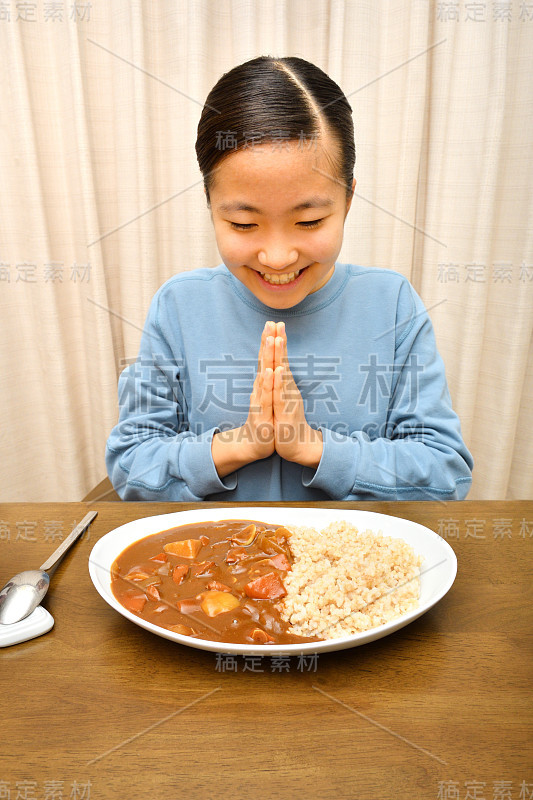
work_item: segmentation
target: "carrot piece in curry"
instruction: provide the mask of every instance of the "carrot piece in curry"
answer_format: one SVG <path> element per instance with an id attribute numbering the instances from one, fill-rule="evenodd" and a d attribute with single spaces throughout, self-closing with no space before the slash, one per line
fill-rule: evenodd
<path id="1" fill-rule="evenodd" d="M 287 594 L 286 590 L 281 579 L 277 574 L 272 572 L 257 578 L 244 586 L 244 591 L 249 597 L 261 599 L 272 599 L 284 596 Z"/>

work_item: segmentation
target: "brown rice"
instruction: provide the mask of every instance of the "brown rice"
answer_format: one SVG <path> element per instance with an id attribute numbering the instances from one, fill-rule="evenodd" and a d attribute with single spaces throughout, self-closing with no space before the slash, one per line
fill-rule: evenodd
<path id="1" fill-rule="evenodd" d="M 304 636 L 316 636 L 326 639 L 337 638 L 365 631 L 394 619 L 417 607 L 420 593 L 420 565 L 423 559 L 404 541 L 367 530 L 362 532 L 345 521 L 332 523 L 321 532 L 305 527 L 291 527 L 290 547 L 296 560 L 284 581 L 288 594 L 280 604 L 281 616 L 291 625 L 290 632 Z"/>

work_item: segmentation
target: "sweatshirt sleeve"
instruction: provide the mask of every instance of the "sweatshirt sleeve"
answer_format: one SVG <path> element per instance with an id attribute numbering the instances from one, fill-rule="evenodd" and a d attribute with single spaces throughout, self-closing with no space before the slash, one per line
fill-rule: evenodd
<path id="1" fill-rule="evenodd" d="M 183 390 L 185 366 L 165 339 L 157 320 L 160 291 L 152 302 L 142 336 L 139 355 L 135 363 L 125 368 L 119 379 L 119 420 L 108 438 L 105 457 L 108 474 L 114 488 L 124 501 L 202 501 L 207 495 L 236 488 L 236 475 L 230 475 L 222 481 L 218 475 L 211 455 L 211 441 L 218 428 L 205 431 L 197 435 L 189 429 L 187 406 Z"/>
<path id="2" fill-rule="evenodd" d="M 463 500 L 470 489 L 473 460 L 462 439 L 459 419 L 452 408 L 443 362 L 437 350 L 433 327 L 423 303 L 406 280 L 399 293 L 396 319 L 394 365 L 390 390 L 386 435 L 375 436 L 362 430 L 346 434 L 320 426 L 323 438 L 323 454 L 316 471 L 304 468 L 303 481 L 305 486 L 322 489 L 334 500 L 348 501 L 359 500 Z"/>

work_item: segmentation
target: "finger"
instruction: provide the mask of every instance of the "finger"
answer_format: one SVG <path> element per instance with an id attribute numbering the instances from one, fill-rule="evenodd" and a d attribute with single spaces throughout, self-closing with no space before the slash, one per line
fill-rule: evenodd
<path id="1" fill-rule="evenodd" d="M 263 374 L 263 377 L 261 389 L 263 394 L 271 393 L 273 387 L 274 379 L 274 372 L 272 368 L 266 368 Z"/>
<path id="2" fill-rule="evenodd" d="M 258 360 L 258 365 L 257 367 L 258 371 L 261 371 L 263 367 L 262 358 L 263 360 L 263 353 L 267 336 L 274 334 L 276 328 L 275 324 L 271 321 L 267 321 L 263 329 L 261 336 L 260 346 Z"/>
<path id="3" fill-rule="evenodd" d="M 276 331 L 275 336 L 281 338 L 283 342 L 283 347 L 286 356 L 287 350 L 287 339 L 285 326 L 285 322 L 280 322 L 275 325 Z"/>
<path id="4" fill-rule="evenodd" d="M 273 400 L 276 405 L 282 405 L 284 413 L 289 414 L 294 414 L 298 411 L 298 407 L 302 400 L 301 394 L 289 369 L 285 365 L 276 367 L 274 379 Z"/>
<path id="5" fill-rule="evenodd" d="M 275 343 L 275 351 L 274 355 L 275 367 L 280 366 L 284 366 L 289 370 L 287 355 L 286 343 L 286 339 L 281 336 L 276 336 Z"/>
<path id="6" fill-rule="evenodd" d="M 264 372 L 267 369 L 274 369 L 275 351 L 275 340 L 273 336 L 267 336 L 265 342 L 265 346 L 263 351 L 262 368 Z"/>
<path id="7" fill-rule="evenodd" d="M 263 372 L 257 373 L 253 388 L 252 394 L 250 398 L 250 412 L 254 414 L 259 414 L 271 411 L 273 382 L 274 382 L 273 371 L 271 368 L 266 368 Z"/>
<path id="8" fill-rule="evenodd" d="M 262 390 L 263 376 L 262 372 L 257 372 L 253 385 L 252 390 L 250 397 L 249 409 L 251 413 L 258 413 L 260 410 L 260 399 Z"/>
<path id="9" fill-rule="evenodd" d="M 266 325 L 262 331 L 259 350 L 258 356 L 257 373 L 261 372 L 262 367 L 262 363 L 263 353 L 266 336 Z"/>
<path id="10" fill-rule="evenodd" d="M 284 370 L 283 366 L 277 366 L 274 371 L 273 378 L 273 383 L 272 398 L 274 417 L 278 416 L 282 420 L 286 415 L 284 388 Z"/>
<path id="11" fill-rule="evenodd" d="M 277 366 L 274 371 L 273 376 L 273 386 L 272 395 L 274 407 L 278 406 L 278 413 L 281 413 L 282 409 L 284 410 L 285 399 L 284 394 L 284 370 L 283 366 Z"/>
<path id="12" fill-rule="evenodd" d="M 272 396 L 274 380 L 274 371 L 270 368 L 266 368 L 262 376 L 260 402 L 263 413 L 271 413 L 272 409 Z"/>

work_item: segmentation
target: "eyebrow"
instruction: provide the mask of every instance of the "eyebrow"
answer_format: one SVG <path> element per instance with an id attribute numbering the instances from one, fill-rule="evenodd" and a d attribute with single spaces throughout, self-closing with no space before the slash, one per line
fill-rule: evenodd
<path id="1" fill-rule="evenodd" d="M 291 209 L 292 212 L 298 211 L 310 208 L 319 208 L 333 206 L 335 201 L 331 198 L 314 196 L 299 204 Z M 231 203 L 224 203 L 218 206 L 218 211 L 229 213 L 240 211 L 245 211 L 260 214 L 264 213 L 258 209 L 243 202 L 236 201 Z"/>

